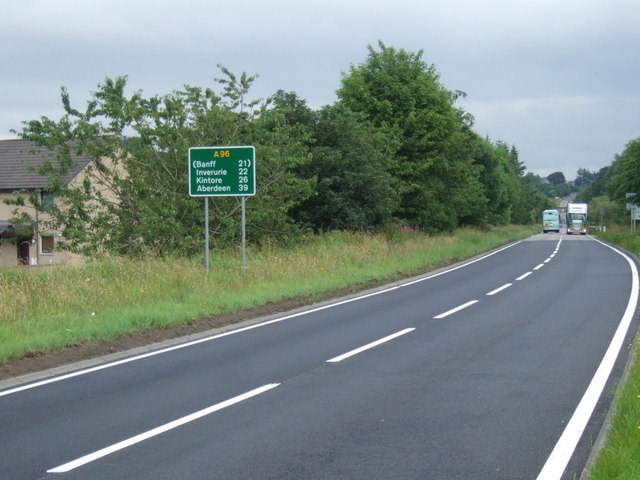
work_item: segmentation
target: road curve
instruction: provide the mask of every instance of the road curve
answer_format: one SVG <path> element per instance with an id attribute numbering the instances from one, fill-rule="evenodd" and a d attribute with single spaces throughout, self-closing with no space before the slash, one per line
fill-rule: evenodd
<path id="1" fill-rule="evenodd" d="M 450 269 L 243 328 L 58 376 L 0 389 L 0 462 L 7 478 L 113 479 L 238 478 L 383 479 L 392 478 L 527 479 L 552 480 L 580 475 L 608 409 L 612 388 L 623 369 L 631 336 L 638 330 L 636 261 L 591 238 L 541 234 Z"/>

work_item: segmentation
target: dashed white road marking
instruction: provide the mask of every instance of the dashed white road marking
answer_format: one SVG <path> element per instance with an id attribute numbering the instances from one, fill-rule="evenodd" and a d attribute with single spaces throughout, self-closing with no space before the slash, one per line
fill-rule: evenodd
<path id="1" fill-rule="evenodd" d="M 106 456 L 183 425 L 230 406 L 258 395 L 274 388 L 280 385 L 279 383 L 275 383 L 265 385 L 217 404 L 196 412 L 163 425 L 115 444 L 51 469 L 46 473 L 65 473 L 92 462 Z"/>
<path id="2" fill-rule="evenodd" d="M 412 332 L 416 328 L 407 328 L 386 337 L 380 339 L 346 353 L 328 360 L 326 361 L 329 363 L 336 363 L 358 354 L 362 352 L 380 345 L 398 337 L 406 334 Z"/>
<path id="3" fill-rule="evenodd" d="M 441 314 L 434 317 L 432 318 L 437 319 L 441 319 L 468 307 L 478 302 L 478 300 L 472 300 L 460 306 L 459 306 Z"/>
<path id="4" fill-rule="evenodd" d="M 486 294 L 487 296 L 491 296 L 496 294 L 512 286 L 512 283 L 508 283 Z"/>

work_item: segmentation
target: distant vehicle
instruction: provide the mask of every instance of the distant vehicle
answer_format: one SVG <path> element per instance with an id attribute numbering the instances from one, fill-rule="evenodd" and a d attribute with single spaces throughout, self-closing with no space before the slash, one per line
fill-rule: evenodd
<path id="1" fill-rule="evenodd" d="M 543 210 L 542 218 L 543 224 L 543 233 L 547 233 L 549 231 L 554 231 L 559 233 L 561 228 L 560 218 L 560 214 L 558 210 L 554 209 Z"/>
<path id="2" fill-rule="evenodd" d="M 567 212 L 566 216 L 567 222 L 567 234 L 576 234 L 587 235 L 587 229 L 588 207 L 586 203 L 569 203 L 567 206 Z"/>

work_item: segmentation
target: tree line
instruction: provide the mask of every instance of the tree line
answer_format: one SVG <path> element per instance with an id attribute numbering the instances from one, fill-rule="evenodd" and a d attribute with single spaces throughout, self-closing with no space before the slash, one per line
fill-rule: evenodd
<path id="1" fill-rule="evenodd" d="M 455 104 L 465 93 L 446 89 L 433 65 L 425 63 L 422 51 L 410 52 L 378 43 L 377 47 L 369 46 L 366 59 L 343 74 L 335 103 L 314 110 L 294 92 L 278 91 L 266 101 L 251 99 L 250 90 L 257 76 L 235 74 L 219 64 L 222 77 L 215 80 L 218 90 L 185 85 L 181 91 L 147 97 L 140 91 L 125 95 L 127 77 L 105 78 L 81 112 L 72 106 L 67 90 L 62 88 L 63 117 L 57 121 L 44 117 L 24 123 L 20 136 L 56 151 L 56 158 L 41 167 L 50 177 L 48 190 L 63 201 L 50 209 L 55 224 L 62 226 L 68 248 L 87 254 L 103 251 L 121 254 L 135 254 L 151 251 L 161 255 L 200 253 L 204 224 L 202 200 L 189 197 L 187 182 L 187 151 L 193 146 L 252 145 L 256 148 L 257 195 L 247 200 L 247 234 L 250 242 L 294 242 L 306 233 L 333 230 L 382 231 L 400 226 L 432 234 L 465 226 L 485 227 L 515 223 L 537 223 L 541 211 L 554 203 L 532 180 L 514 146 L 480 137 L 473 129 L 473 116 Z M 234 244 L 239 237 L 239 198 L 213 197 L 209 211 L 212 247 Z M 71 187 L 61 182 L 74 154 L 86 154 L 94 158 L 90 174 L 80 186 Z M 103 158 L 110 158 L 115 167 L 106 168 Z"/>
<path id="2" fill-rule="evenodd" d="M 623 151 L 615 156 L 611 164 L 602 168 L 597 172 L 593 172 L 583 169 L 578 171 L 576 200 L 589 203 L 592 219 L 604 225 L 619 224 L 629 224 L 630 214 L 627 208 L 628 203 L 640 206 L 640 137 L 628 142 Z"/>

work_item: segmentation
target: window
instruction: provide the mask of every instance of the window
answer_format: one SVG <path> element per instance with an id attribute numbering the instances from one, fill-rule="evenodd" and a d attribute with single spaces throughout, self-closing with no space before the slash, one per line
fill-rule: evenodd
<path id="1" fill-rule="evenodd" d="M 44 254 L 53 254 L 54 252 L 54 246 L 55 242 L 54 240 L 54 236 L 50 235 L 46 236 L 42 236 L 41 239 L 41 253 Z"/>
<path id="2" fill-rule="evenodd" d="M 54 203 L 54 197 L 52 193 L 43 192 L 41 193 L 42 211 L 46 212 L 50 212 L 53 207 Z"/>

